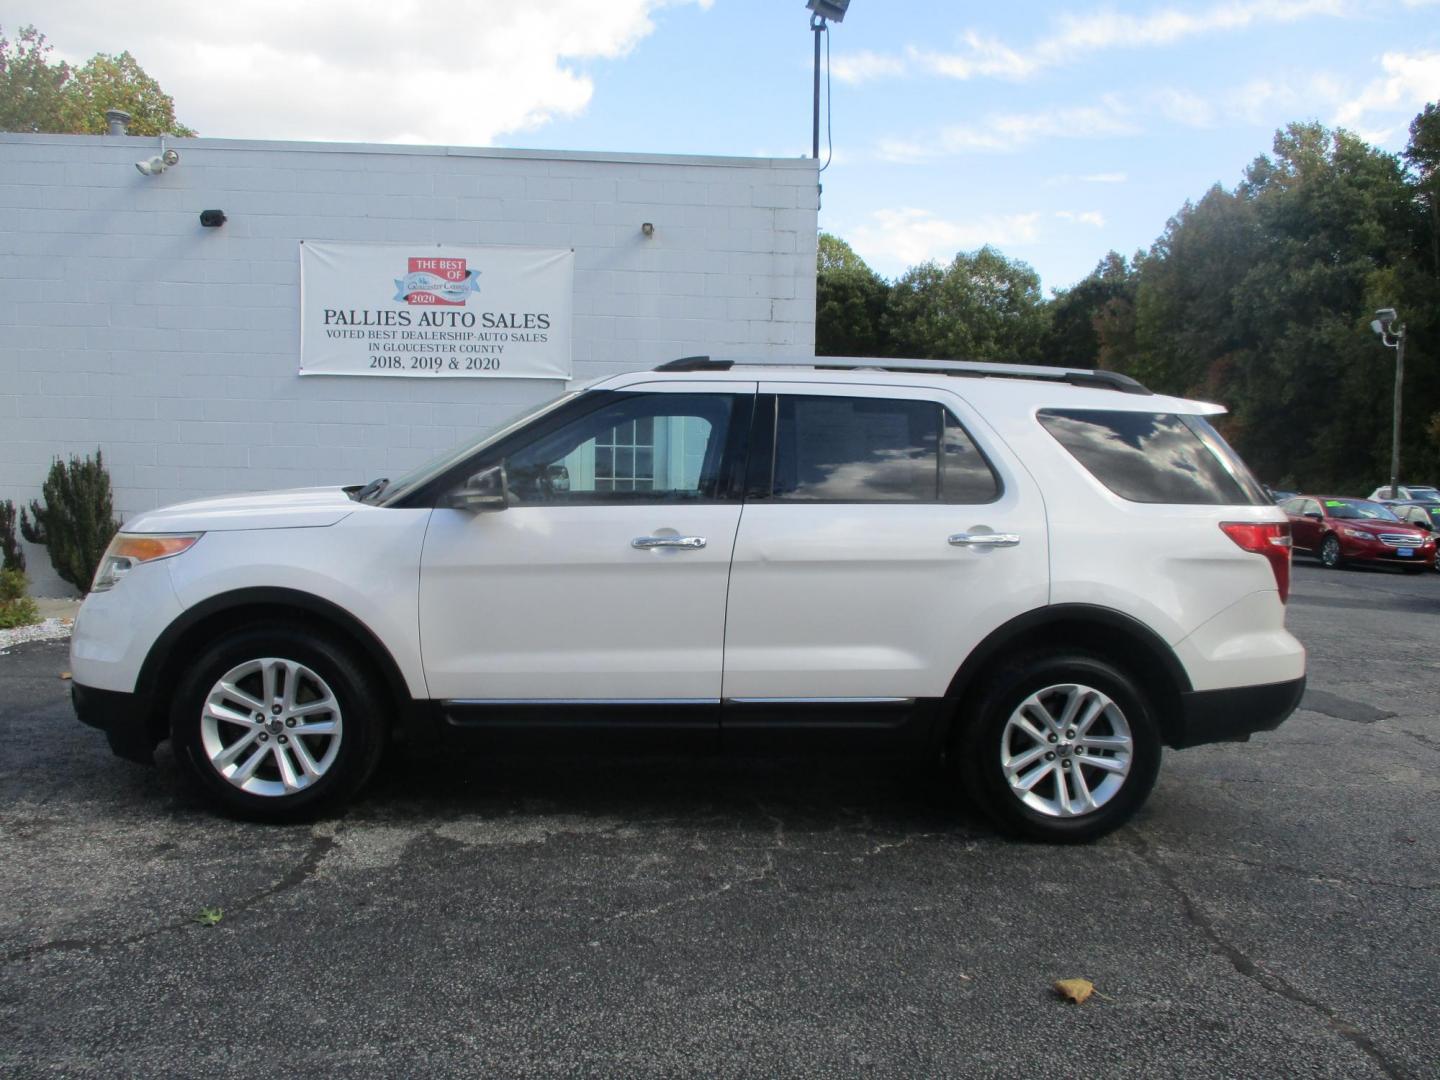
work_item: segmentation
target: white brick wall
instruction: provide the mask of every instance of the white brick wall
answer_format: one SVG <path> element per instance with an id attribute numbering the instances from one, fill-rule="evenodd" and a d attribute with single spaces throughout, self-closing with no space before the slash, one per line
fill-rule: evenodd
<path id="1" fill-rule="evenodd" d="M 105 451 L 122 517 L 182 499 L 258 488 L 352 482 L 398 472 L 562 387 L 556 381 L 298 377 L 300 239 L 573 247 L 576 252 L 573 369 L 577 380 L 646 367 L 689 353 L 805 355 L 813 352 L 817 219 L 815 167 L 811 161 L 172 139 L 182 162 L 158 177 L 141 176 L 133 163 L 159 151 L 154 138 L 0 134 L 0 499 L 34 499 L 53 457 Z M 43 550 L 26 546 L 36 593 L 63 593 Z M 222 208 L 230 220 L 220 230 L 200 227 L 198 213 Z M 656 225 L 652 239 L 640 235 L 645 220 Z"/>

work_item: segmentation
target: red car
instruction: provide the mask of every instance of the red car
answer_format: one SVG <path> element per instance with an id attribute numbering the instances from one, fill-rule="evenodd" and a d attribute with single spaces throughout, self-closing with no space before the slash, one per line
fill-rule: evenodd
<path id="1" fill-rule="evenodd" d="M 1328 568 L 1337 568 L 1350 561 L 1397 565 L 1412 573 L 1435 567 L 1436 541 L 1432 535 L 1403 522 L 1386 506 L 1364 499 L 1305 495 L 1285 500 L 1280 505 L 1290 518 L 1294 551 L 1314 554 Z"/>

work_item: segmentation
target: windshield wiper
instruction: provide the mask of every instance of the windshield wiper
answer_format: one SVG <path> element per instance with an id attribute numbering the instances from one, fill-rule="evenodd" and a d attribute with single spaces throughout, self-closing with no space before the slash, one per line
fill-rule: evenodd
<path id="1" fill-rule="evenodd" d="M 389 478 L 377 478 L 363 486 L 354 496 L 356 501 L 363 502 L 373 496 L 378 496 L 389 483 Z"/>

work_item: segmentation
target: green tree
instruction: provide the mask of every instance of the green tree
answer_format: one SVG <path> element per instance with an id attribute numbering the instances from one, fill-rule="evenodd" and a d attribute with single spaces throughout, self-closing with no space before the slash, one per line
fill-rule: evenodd
<path id="1" fill-rule="evenodd" d="M 1276 134 L 1271 154 L 1256 158 L 1232 192 L 1217 185 L 1198 202 L 1184 207 L 1138 266 L 1135 374 L 1158 389 L 1222 401 L 1232 409 L 1223 426 L 1258 472 L 1268 477 L 1294 475 L 1308 489 L 1367 490 L 1388 472 L 1392 357 L 1367 328 L 1374 306 L 1394 306 L 1408 311 L 1415 296 L 1417 201 L 1397 158 L 1368 145 L 1353 134 L 1312 124 L 1293 124 Z M 1411 467 L 1425 461 L 1423 424 L 1409 427 L 1402 456 Z M 1432 394 L 1422 378 L 1406 384 L 1407 400 L 1423 401 Z M 1418 356 L 1415 320 L 1407 354 Z"/>
<path id="2" fill-rule="evenodd" d="M 1050 321 L 1042 347 L 1042 362 L 1073 368 L 1116 367 L 1121 323 L 1133 308 L 1136 279 L 1124 257 L 1112 250 L 1086 278 L 1069 289 L 1057 291 L 1050 303 Z"/>
<path id="3" fill-rule="evenodd" d="M 68 463 L 55 460 L 42 487 L 43 503 L 31 500 L 29 517 L 21 510 L 20 531 L 29 542 L 46 546 L 52 564 L 58 575 L 81 592 L 88 591 L 104 552 L 120 525 L 113 517 L 113 501 L 109 473 L 104 467 L 102 453 L 98 449 L 94 459 L 71 457 Z"/>
<path id="4" fill-rule="evenodd" d="M 1029 363 L 1043 361 L 1042 345 L 1049 317 L 1036 272 L 1026 263 L 1009 259 L 989 245 L 970 253 L 959 252 L 947 268 L 931 262 L 909 269 L 894 285 L 884 324 L 897 355 Z"/>
<path id="5" fill-rule="evenodd" d="M 173 100 L 127 50 L 117 56 L 99 53 L 75 72 L 66 90 L 63 114 L 68 131 L 78 133 L 103 134 L 109 129 L 105 114 L 108 109 L 122 109 L 131 115 L 127 133 L 142 136 L 156 136 L 166 134 L 188 137 L 197 133 L 176 120 Z"/>
<path id="6" fill-rule="evenodd" d="M 890 287 L 846 242 L 828 233 L 820 233 L 817 257 L 816 308 L 816 354 L 831 356 L 883 356 L 891 354 L 883 325 L 890 297 Z"/>
<path id="7" fill-rule="evenodd" d="M 176 120 L 173 100 L 128 51 L 115 55 L 98 53 L 80 68 L 47 59 L 53 47 L 34 26 L 24 26 L 13 43 L 0 34 L 0 130 L 74 134 L 103 134 L 109 129 L 104 113 L 117 107 L 131 114 L 129 134 L 193 136 L 195 132 Z"/>
<path id="8" fill-rule="evenodd" d="M 57 132 L 64 130 L 62 118 L 64 88 L 71 76 L 71 68 L 62 61 L 52 65 L 47 60 L 52 47 L 34 26 L 20 27 L 16 41 L 6 38 L 0 26 L 0 130 Z"/>
<path id="9" fill-rule="evenodd" d="M 1403 156 L 1412 172 L 1426 219 L 1432 272 L 1440 278 L 1440 107 L 1431 102 L 1413 120 L 1409 128 L 1410 139 Z"/>
<path id="10" fill-rule="evenodd" d="M 26 566 L 25 556 L 19 545 L 16 532 L 17 523 L 17 511 L 13 501 L 3 499 L 0 503 L 0 569 L 17 571 L 23 574 Z"/>

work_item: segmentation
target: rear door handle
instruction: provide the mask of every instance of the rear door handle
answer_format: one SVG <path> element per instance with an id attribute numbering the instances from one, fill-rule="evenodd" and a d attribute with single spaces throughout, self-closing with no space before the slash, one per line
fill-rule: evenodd
<path id="1" fill-rule="evenodd" d="M 997 547 L 1012 547 L 1020 544 L 1021 538 L 1018 534 L 1008 533 L 957 533 L 948 537 L 949 544 L 956 546 Z"/>
<path id="2" fill-rule="evenodd" d="M 631 540 L 631 547 L 638 549 L 673 548 L 690 549 L 701 549 L 706 547 L 707 541 L 705 537 L 693 536 L 642 536 Z"/>

